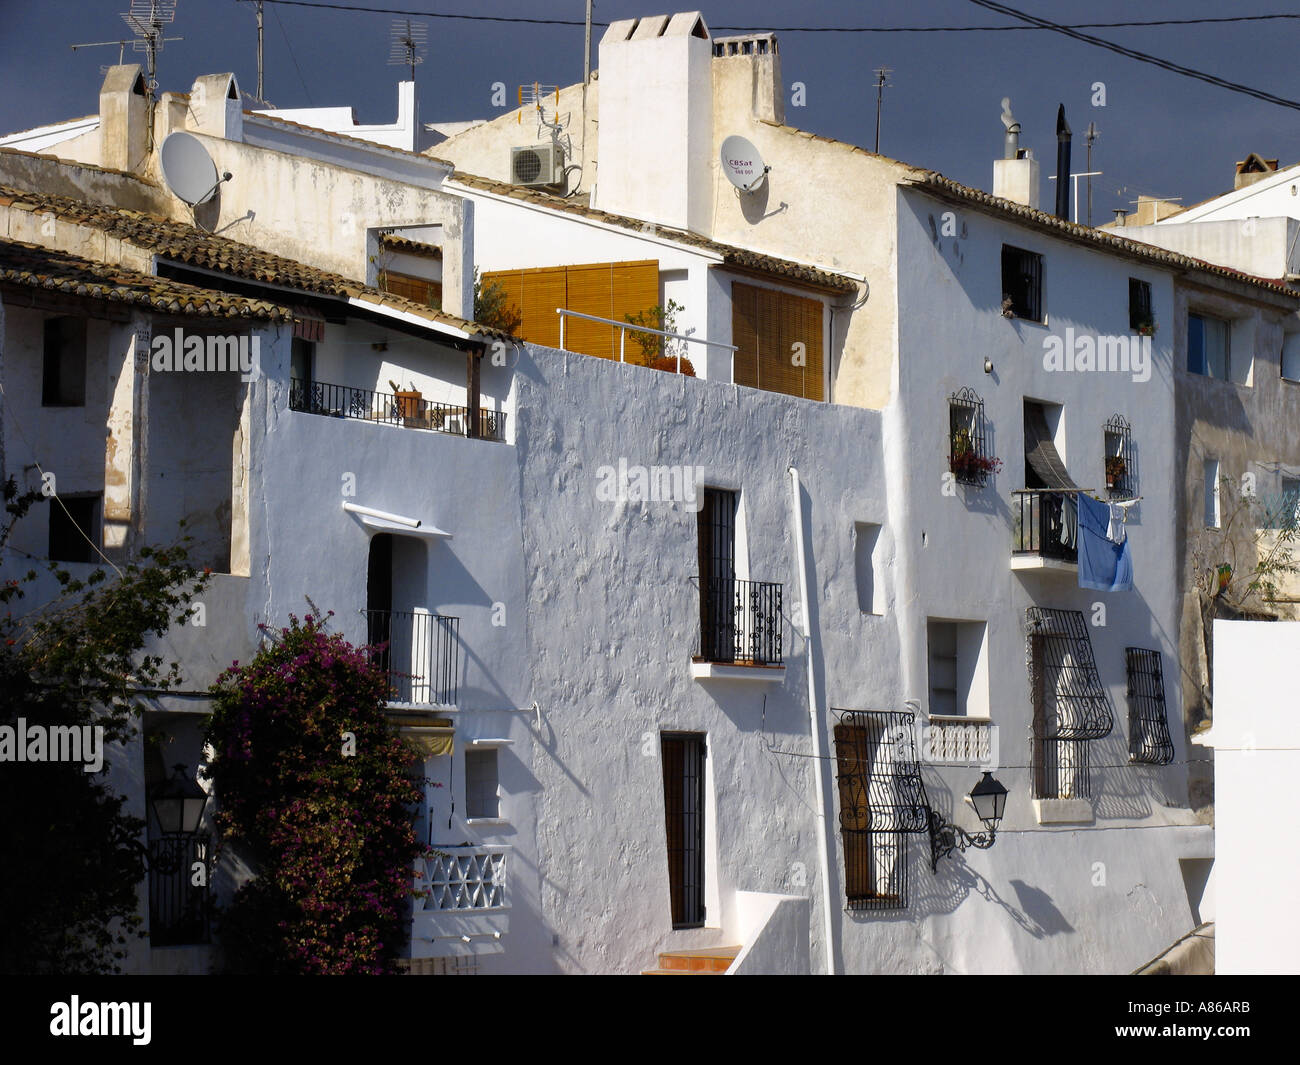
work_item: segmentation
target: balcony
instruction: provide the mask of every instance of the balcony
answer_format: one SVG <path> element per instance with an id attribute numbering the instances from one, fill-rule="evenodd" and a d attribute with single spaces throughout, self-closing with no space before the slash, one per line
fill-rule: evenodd
<path id="1" fill-rule="evenodd" d="M 693 675 L 697 678 L 730 676 L 757 679 L 781 679 L 784 675 L 782 617 L 783 585 L 779 583 L 748 581 L 719 577 L 703 578 L 693 577 L 700 593 L 700 641 L 693 662 Z"/>
<path id="2" fill-rule="evenodd" d="M 458 693 L 459 657 L 459 618 L 440 615 L 418 610 L 410 612 L 373 610 L 364 612 L 367 618 L 367 643 L 373 647 L 376 664 L 389 675 L 390 704 L 454 706 Z"/>
<path id="3" fill-rule="evenodd" d="M 510 904 L 507 892 L 507 859 L 511 850 L 510 846 L 482 845 L 442 846 L 435 846 L 436 855 L 416 860 L 415 869 L 416 895 L 412 920 L 411 958 L 420 958 L 501 952 L 501 940 L 508 929 Z"/>
<path id="4" fill-rule="evenodd" d="M 471 408 L 425 400 L 418 392 L 384 393 L 350 386 L 292 378 L 290 382 L 290 410 L 338 418 L 351 419 L 495 441 L 505 441 L 505 413 L 478 407 L 478 429 L 474 430 Z"/>
<path id="5" fill-rule="evenodd" d="M 1025 489 L 1013 492 L 1013 555 L 1010 566 L 1014 571 L 1031 569 L 1077 571 L 1078 549 L 1078 530 L 1077 505 L 1073 493 L 1051 490 Z"/>

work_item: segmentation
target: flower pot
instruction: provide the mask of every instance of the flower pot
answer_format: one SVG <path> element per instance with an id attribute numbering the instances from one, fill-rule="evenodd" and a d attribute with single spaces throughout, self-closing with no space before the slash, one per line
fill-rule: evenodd
<path id="1" fill-rule="evenodd" d="M 418 391 L 398 391 L 395 395 L 396 402 L 400 416 L 404 424 L 410 424 L 419 417 L 422 393 Z"/>

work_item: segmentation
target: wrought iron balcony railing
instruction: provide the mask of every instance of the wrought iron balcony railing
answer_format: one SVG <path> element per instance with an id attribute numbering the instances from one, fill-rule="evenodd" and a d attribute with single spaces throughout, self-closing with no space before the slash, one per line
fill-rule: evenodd
<path id="1" fill-rule="evenodd" d="M 368 421 L 464 436 L 471 435 L 470 409 L 464 406 L 426 401 L 416 393 L 385 393 L 349 386 L 293 378 L 290 382 L 290 410 L 334 417 Z M 479 439 L 505 441 L 505 413 L 479 407 Z"/>
<path id="2" fill-rule="evenodd" d="M 697 658 L 703 661 L 726 664 L 782 666 L 782 584 L 739 580 L 716 577 L 703 579 L 695 577 L 700 593 L 700 640 Z"/>
<path id="3" fill-rule="evenodd" d="M 1027 489 L 1013 492 L 1014 555 L 1036 555 L 1043 558 L 1078 563 L 1078 530 L 1077 503 L 1073 493 L 1047 490 Z"/>
<path id="4" fill-rule="evenodd" d="M 435 705 L 453 705 L 457 700 L 459 663 L 459 618 L 418 611 L 411 612 L 367 610 L 367 642 L 373 646 L 376 665 L 388 674 L 392 702 Z"/>
<path id="5" fill-rule="evenodd" d="M 148 875 L 150 912 L 150 940 L 153 947 L 204 944 L 210 942 L 210 898 L 206 880 L 197 886 L 193 883 L 195 863 L 209 864 L 211 841 L 208 835 L 169 834 L 150 841 L 149 851 L 150 867 Z"/>

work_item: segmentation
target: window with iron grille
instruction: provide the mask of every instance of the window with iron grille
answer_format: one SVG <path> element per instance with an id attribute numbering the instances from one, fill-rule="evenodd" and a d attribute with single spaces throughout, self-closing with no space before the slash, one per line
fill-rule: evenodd
<path id="1" fill-rule="evenodd" d="M 1113 727 L 1114 709 L 1097 670 L 1083 613 L 1079 611 L 1032 607 L 1026 609 L 1027 659 L 1033 714 L 1034 798 L 1067 799 L 1087 798 L 1091 796 L 1089 742 L 1107 736 Z"/>
<path id="2" fill-rule="evenodd" d="M 845 711 L 834 729 L 840 806 L 840 821 L 845 863 L 845 889 L 847 908 L 852 911 L 904 909 L 908 906 L 909 862 L 909 835 L 928 831 L 927 802 L 921 776 L 911 713 L 892 711 Z"/>
<path id="3" fill-rule="evenodd" d="M 1133 762 L 1156 765 L 1169 765 L 1173 760 L 1175 751 L 1168 727 L 1163 678 L 1162 657 L 1159 651 L 1128 646 L 1125 650 L 1127 667 L 1130 734 L 1129 740 L 1130 758 Z"/>
<path id="4" fill-rule="evenodd" d="M 1042 255 L 1008 245 L 1003 245 L 1001 255 L 1003 306 L 1012 316 L 1038 322 L 1043 321 L 1042 306 Z"/>
<path id="5" fill-rule="evenodd" d="M 1109 498 L 1119 500 L 1136 498 L 1137 493 L 1137 475 L 1130 423 L 1118 413 L 1103 425 L 1104 443 L 1104 474 Z"/>
<path id="6" fill-rule="evenodd" d="M 989 455 L 986 437 L 983 401 L 971 388 L 965 387 L 949 396 L 949 466 L 958 483 L 979 486 L 985 485 L 989 473 L 994 467 L 995 460 Z"/>
<path id="7" fill-rule="evenodd" d="M 1149 282 L 1130 277 L 1129 282 L 1129 319 L 1130 329 L 1140 332 L 1150 331 L 1154 325 L 1152 303 L 1151 286 Z"/>

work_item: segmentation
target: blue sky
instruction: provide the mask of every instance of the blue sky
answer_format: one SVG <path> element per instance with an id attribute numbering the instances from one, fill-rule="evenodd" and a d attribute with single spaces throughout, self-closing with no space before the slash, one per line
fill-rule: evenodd
<path id="1" fill-rule="evenodd" d="M 782 26 L 998 26 L 1014 22 L 963 0 L 851 2 L 847 0 L 711 0 L 700 7 L 715 36 L 735 32 L 720 27 L 778 28 L 786 87 L 799 80 L 806 86 L 806 106 L 786 108 L 789 124 L 870 147 L 874 138 L 874 67 L 893 67 L 885 97 L 881 152 L 987 189 L 1001 144 L 1000 98 L 1008 95 L 1024 130 L 1022 138 L 1050 172 L 1055 166 L 1055 107 L 1063 102 L 1076 136 L 1073 169 L 1083 170 L 1082 132 L 1092 120 L 1101 132 L 1095 147 L 1094 222 L 1100 224 L 1141 192 L 1196 201 L 1231 187 L 1232 164 L 1251 150 L 1287 163 L 1300 161 L 1300 112 L 1210 86 L 1046 31 L 835 34 L 780 32 Z M 116 46 L 72 52 L 71 43 L 120 39 L 128 0 L 0 0 L 0 131 L 7 132 L 95 111 L 101 66 L 118 61 Z M 387 64 L 391 14 L 342 12 L 266 3 L 266 96 L 279 107 L 352 105 L 362 121 L 392 121 L 401 69 Z M 576 83 L 582 74 L 582 28 L 429 19 L 429 55 L 417 74 L 424 120 L 488 117 L 492 83 Z M 1290 99 L 1300 99 L 1300 20 L 1258 23 L 1088 30 L 1098 36 Z M 159 63 L 159 88 L 187 90 L 196 75 L 233 69 L 249 91 L 256 85 L 254 4 L 237 0 L 180 0 L 172 34 L 186 39 L 166 46 Z M 1158 3 L 1017 1 L 1010 6 L 1062 23 L 1300 12 L 1293 0 L 1179 0 Z M 371 0 L 370 6 L 399 8 L 417 15 L 433 11 L 582 20 L 584 0 Z M 596 0 L 596 21 L 659 13 L 670 7 L 656 0 Z M 1105 83 L 1106 107 L 1091 106 L 1095 82 Z"/>

